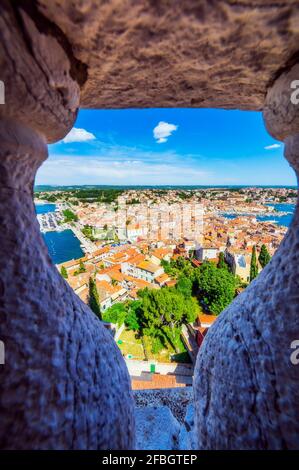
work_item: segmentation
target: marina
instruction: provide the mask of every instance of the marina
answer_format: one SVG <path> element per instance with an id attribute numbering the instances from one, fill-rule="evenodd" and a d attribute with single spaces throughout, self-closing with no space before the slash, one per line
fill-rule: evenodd
<path id="1" fill-rule="evenodd" d="M 234 219 L 238 217 L 255 217 L 257 221 L 262 222 L 269 222 L 274 223 L 281 226 L 288 227 L 291 223 L 295 209 L 295 204 L 271 204 L 271 207 L 274 207 L 274 210 L 269 213 L 267 211 L 263 214 L 250 213 L 230 212 L 226 212 L 219 214 L 228 219 Z"/>
<path id="2" fill-rule="evenodd" d="M 59 221 L 63 221 L 63 216 L 61 212 L 57 210 L 58 208 L 56 204 L 39 203 L 35 205 L 36 208 L 37 218 L 39 222 L 42 234 L 49 251 L 52 261 L 57 264 L 84 256 L 84 252 L 81 243 L 85 240 L 82 234 L 81 238 L 81 242 L 75 234 L 75 229 L 71 228 L 66 224 L 63 226 L 59 225 Z"/>

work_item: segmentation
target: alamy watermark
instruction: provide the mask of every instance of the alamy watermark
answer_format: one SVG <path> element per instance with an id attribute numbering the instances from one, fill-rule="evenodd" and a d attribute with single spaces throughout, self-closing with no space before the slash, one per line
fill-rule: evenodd
<path id="1" fill-rule="evenodd" d="M 290 88 L 295 90 L 291 93 L 291 95 L 290 99 L 292 104 L 296 105 L 299 104 L 299 80 L 293 80 L 290 85 Z"/>
<path id="2" fill-rule="evenodd" d="M 293 340 L 290 345 L 290 348 L 295 351 L 293 351 L 290 356 L 290 360 L 293 365 L 298 365 L 299 363 L 299 340 L 297 339 L 298 340 Z"/>
<path id="3" fill-rule="evenodd" d="M 0 104 L 5 104 L 5 87 L 4 82 L 0 80 Z"/>
<path id="4" fill-rule="evenodd" d="M 4 365 L 5 363 L 5 346 L 3 341 L 0 341 L 0 365 Z"/>

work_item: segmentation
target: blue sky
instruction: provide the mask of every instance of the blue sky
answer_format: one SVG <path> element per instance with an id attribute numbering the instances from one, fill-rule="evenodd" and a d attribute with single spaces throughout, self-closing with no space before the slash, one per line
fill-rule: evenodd
<path id="1" fill-rule="evenodd" d="M 272 138 L 265 129 L 261 113 L 240 111 L 229 111 L 213 109 L 145 109 L 141 110 L 80 110 L 74 128 L 62 141 L 49 146 L 49 158 L 38 171 L 36 184 L 46 184 L 69 185 L 74 184 L 143 185 L 227 185 L 292 185 L 296 184 L 295 174 L 283 157 L 283 145 Z"/>

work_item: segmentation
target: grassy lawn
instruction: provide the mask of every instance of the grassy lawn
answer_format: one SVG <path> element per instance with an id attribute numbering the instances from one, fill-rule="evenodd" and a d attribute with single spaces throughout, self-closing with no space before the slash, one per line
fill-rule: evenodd
<path id="1" fill-rule="evenodd" d="M 123 355 L 126 357 L 131 354 L 132 359 L 145 360 L 144 350 L 141 339 L 140 340 L 135 332 L 131 331 L 125 329 L 122 333 L 119 339 L 122 343 L 117 342 L 118 345 Z"/>
<path id="2" fill-rule="evenodd" d="M 148 336 L 144 336 L 144 343 L 147 354 L 148 359 L 151 360 L 155 360 L 159 362 L 169 363 L 172 362 L 171 359 L 171 354 L 175 354 L 175 352 L 169 343 L 167 346 L 167 348 L 163 349 L 159 352 L 157 353 L 153 353 L 152 350 L 152 338 Z"/>
<path id="3" fill-rule="evenodd" d="M 152 353 L 152 338 L 148 336 L 143 336 L 143 345 L 142 341 L 135 332 L 131 331 L 125 329 L 118 340 L 122 343 L 117 342 L 118 345 L 122 353 L 125 357 L 132 356 L 132 359 L 143 360 L 147 359 L 167 363 L 175 362 L 182 363 L 190 363 L 190 359 L 185 347 L 180 338 L 176 338 L 176 345 L 179 351 L 177 354 L 171 344 L 167 343 L 163 349 L 156 353 Z M 145 346 L 146 353 L 143 351 Z"/>
<path id="4" fill-rule="evenodd" d="M 190 363 L 190 359 L 185 347 L 181 340 L 176 342 L 176 343 L 179 350 L 178 354 L 170 343 L 166 344 L 164 349 L 163 349 L 157 353 L 152 353 L 152 338 L 148 336 L 144 336 L 144 343 L 146 350 L 148 359 L 158 360 L 158 362 L 173 363 L 171 362 L 184 363 Z"/>

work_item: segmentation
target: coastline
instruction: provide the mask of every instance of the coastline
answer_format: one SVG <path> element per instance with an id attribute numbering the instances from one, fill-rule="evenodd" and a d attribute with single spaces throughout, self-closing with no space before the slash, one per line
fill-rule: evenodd
<path id="1" fill-rule="evenodd" d="M 290 225 L 293 215 L 295 211 L 296 204 L 284 203 L 274 203 L 269 205 L 269 207 L 273 207 L 273 210 L 269 211 L 261 212 L 251 212 L 251 213 L 232 210 L 226 211 L 219 211 L 217 214 L 222 217 L 229 219 L 233 219 L 239 217 L 253 217 L 259 222 L 269 223 L 273 223 L 281 227 L 287 227 Z M 279 210 L 275 207 L 280 207 L 284 205 L 289 206 L 293 210 L 283 211 Z"/>
<path id="2" fill-rule="evenodd" d="M 58 225 L 57 219 L 61 211 L 61 203 L 51 203 L 44 201 L 37 201 L 35 204 L 38 219 L 40 223 L 41 231 L 48 248 L 51 258 L 56 265 L 67 261 L 71 259 L 75 259 L 85 255 L 85 253 L 94 251 L 94 247 L 85 238 L 80 231 L 80 227 L 74 227 L 69 224 Z M 291 222 L 293 214 L 295 210 L 295 204 L 285 203 L 270 203 L 265 206 L 265 211 L 243 212 L 232 209 L 225 211 L 214 211 L 215 215 L 229 219 L 233 219 L 239 217 L 255 218 L 258 222 L 262 222 L 274 224 L 280 227 L 288 227 Z M 281 209 L 284 205 L 294 210 L 277 210 L 277 207 Z M 40 207 L 40 212 L 37 208 Z"/>

